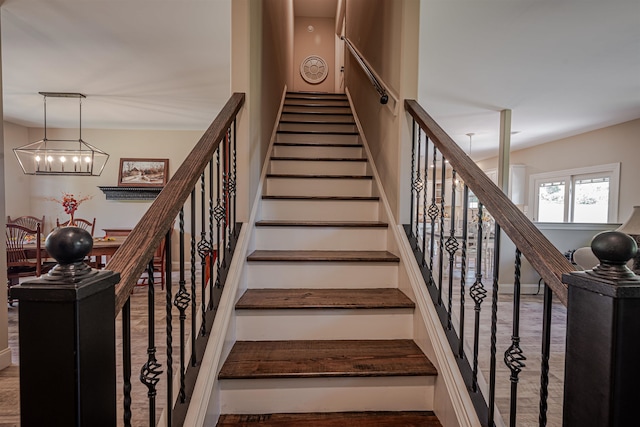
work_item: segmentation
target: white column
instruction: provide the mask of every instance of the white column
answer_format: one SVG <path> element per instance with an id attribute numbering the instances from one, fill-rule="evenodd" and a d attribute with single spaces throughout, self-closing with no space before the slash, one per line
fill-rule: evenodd
<path id="1" fill-rule="evenodd" d="M 8 345 L 8 313 L 6 309 L 7 298 L 6 285 L 7 280 L 6 273 L 6 256 L 3 255 L 0 259 L 0 282 L 2 285 L 0 292 L 0 327 L 0 371 L 11 364 L 11 352 Z M 0 139 L 3 149 L 1 152 L 0 161 L 0 214 L 2 218 L 3 229 L 6 221 L 5 200 L 5 180 L 4 173 L 5 169 L 4 164 L 5 160 L 4 127 L 4 121 L 0 121 Z M 6 254 L 6 243 L 4 239 L 0 239 L 0 254 Z M 0 63 L 0 93 L 3 93 L 2 82 L 2 68 Z M 3 110 L 2 97 L 0 97 L 0 117 L 3 117 Z M 0 7 L 4 1 L 0 0 Z"/>
<path id="2" fill-rule="evenodd" d="M 511 117 L 513 112 L 509 109 L 505 109 L 500 112 L 500 137 L 499 144 L 498 167 L 498 176 L 497 185 L 502 189 L 504 193 L 508 194 L 509 178 L 510 154 Z"/>

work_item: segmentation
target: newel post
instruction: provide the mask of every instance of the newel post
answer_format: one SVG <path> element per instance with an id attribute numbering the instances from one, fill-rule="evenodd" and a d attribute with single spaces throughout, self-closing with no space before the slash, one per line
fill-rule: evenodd
<path id="1" fill-rule="evenodd" d="M 568 286 L 567 323 L 567 346 L 565 364 L 565 384 L 563 417 L 565 426 L 620 426 L 637 425 L 640 396 L 640 298 L 640 278 L 627 268 L 626 263 L 637 251 L 637 244 L 632 238 L 621 232 L 613 231 L 600 233 L 593 238 L 591 245 L 593 251 L 600 261 L 599 265 L 592 270 L 563 275 L 563 280 Z"/>
<path id="2" fill-rule="evenodd" d="M 115 346 L 115 285 L 119 280 L 119 274 L 91 269 L 83 260 L 92 248 L 93 240 L 88 231 L 75 227 L 62 227 L 48 235 L 45 245 L 48 252 L 58 263 L 47 275 L 12 288 L 12 295 L 19 300 L 20 380 L 21 426 L 116 426 Z"/>

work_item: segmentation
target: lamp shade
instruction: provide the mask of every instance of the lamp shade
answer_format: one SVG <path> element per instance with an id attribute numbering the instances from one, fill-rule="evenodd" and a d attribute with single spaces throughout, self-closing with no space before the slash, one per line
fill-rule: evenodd
<path id="1" fill-rule="evenodd" d="M 632 213 L 628 220 L 616 230 L 629 235 L 640 235 L 640 206 L 634 206 Z"/>

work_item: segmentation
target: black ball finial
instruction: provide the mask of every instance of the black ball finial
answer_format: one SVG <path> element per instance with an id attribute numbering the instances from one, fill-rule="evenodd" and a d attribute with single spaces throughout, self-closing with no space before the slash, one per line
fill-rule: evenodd
<path id="1" fill-rule="evenodd" d="M 78 227 L 59 227 L 50 233 L 45 240 L 45 247 L 48 253 L 61 265 L 70 264 L 77 262 L 82 262 L 92 249 L 93 245 L 93 239 L 91 235 L 88 231 Z"/>
<path id="2" fill-rule="evenodd" d="M 606 231 L 597 234 L 592 240 L 591 247 L 593 252 L 602 263 L 617 265 L 622 265 L 626 264 L 628 260 L 632 258 L 636 255 L 638 249 L 636 241 L 628 235 L 624 233 L 616 231 Z"/>

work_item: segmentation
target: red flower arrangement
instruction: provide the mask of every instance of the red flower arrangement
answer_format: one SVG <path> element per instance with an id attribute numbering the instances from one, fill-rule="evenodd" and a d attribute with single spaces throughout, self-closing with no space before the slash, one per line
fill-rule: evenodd
<path id="1" fill-rule="evenodd" d="M 74 214 L 77 209 L 81 203 L 92 198 L 92 196 L 87 196 L 76 199 L 74 195 L 70 193 L 63 193 L 62 199 L 49 199 L 55 201 L 61 204 L 65 212 L 70 215 L 70 220 L 68 224 L 70 226 L 75 226 L 74 218 Z"/>

